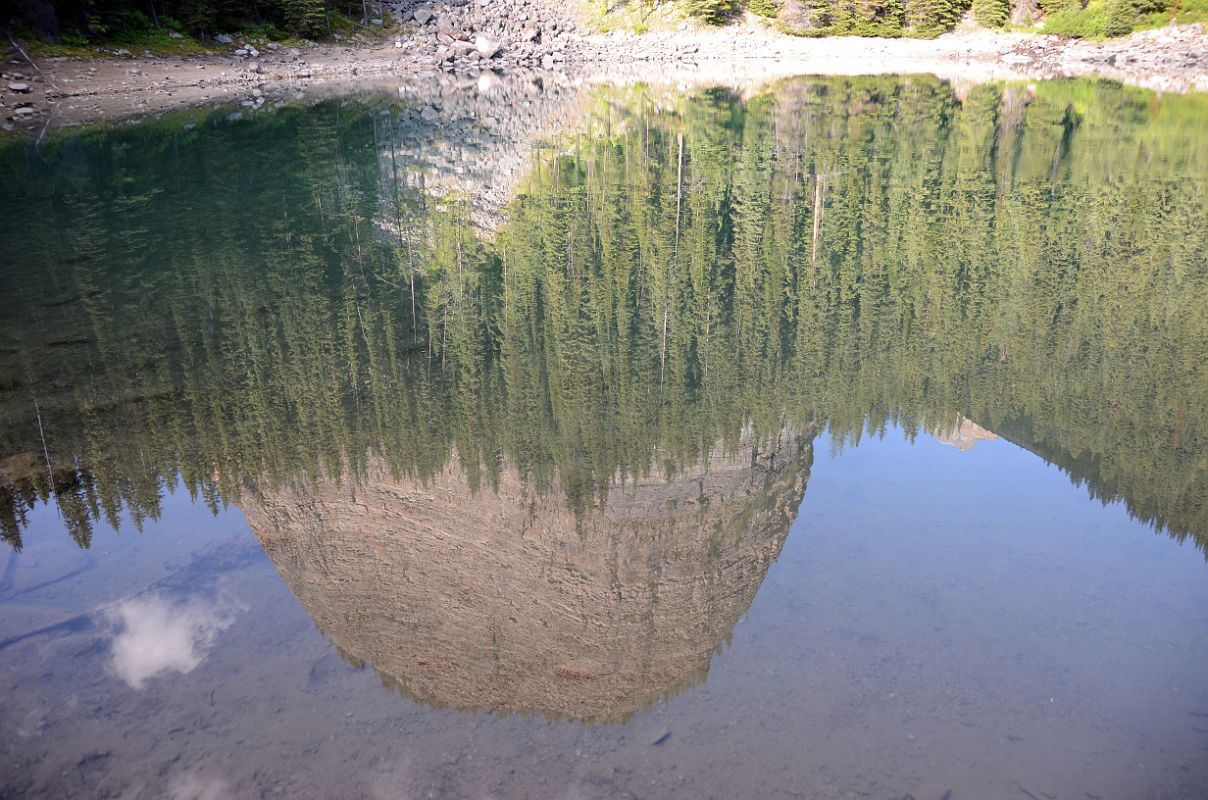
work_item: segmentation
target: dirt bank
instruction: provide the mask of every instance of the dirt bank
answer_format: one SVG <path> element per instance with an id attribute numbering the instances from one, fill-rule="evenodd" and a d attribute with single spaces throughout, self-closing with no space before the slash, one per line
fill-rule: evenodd
<path id="1" fill-rule="evenodd" d="M 5 58 L 0 89 L 0 126 L 41 136 L 54 128 L 134 118 L 220 102 L 240 102 L 253 106 L 314 93 L 351 91 L 388 82 L 411 88 L 433 81 L 442 72 L 474 80 L 484 72 L 527 73 L 560 83 L 590 81 L 674 83 L 684 85 L 757 83 L 772 78 L 809 74 L 931 73 L 947 79 L 967 81 L 1097 76 L 1159 91 L 1208 91 L 1208 37 L 1199 25 L 1175 26 L 1100 43 L 1064 40 L 1052 36 L 965 31 L 930 40 L 857 38 L 809 39 L 786 36 L 756 24 L 648 35 L 581 36 L 568 24 L 543 18 L 523 29 L 511 21 L 451 14 L 407 23 L 399 35 L 375 45 L 350 46 L 312 45 L 301 49 L 262 44 L 249 48 L 235 40 L 224 54 L 201 57 L 153 57 L 28 60 L 14 50 Z"/>

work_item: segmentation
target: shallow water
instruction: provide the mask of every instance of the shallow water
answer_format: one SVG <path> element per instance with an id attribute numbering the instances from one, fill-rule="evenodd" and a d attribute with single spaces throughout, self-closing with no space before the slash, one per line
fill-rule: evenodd
<path id="1" fill-rule="evenodd" d="M 499 132 L 487 100 L 365 97 L 252 114 L 175 118 L 0 153 L 3 316 L 0 322 L 0 732 L 0 797 L 568 797 L 1201 798 L 1208 790 L 1208 443 L 1201 419 L 1208 391 L 1208 104 L 1089 82 L 957 88 L 926 78 L 794 80 L 756 96 L 593 89 L 559 111 L 562 129 L 537 142 Z"/>

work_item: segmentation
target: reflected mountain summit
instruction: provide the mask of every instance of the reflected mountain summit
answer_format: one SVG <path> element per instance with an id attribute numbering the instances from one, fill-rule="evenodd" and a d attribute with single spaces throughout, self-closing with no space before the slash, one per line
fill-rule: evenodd
<path id="1" fill-rule="evenodd" d="M 785 429 L 768 450 L 761 450 L 747 437 L 733 454 L 718 452 L 670 481 L 644 479 L 613 491 L 606 506 L 575 516 L 557 494 L 537 497 L 514 470 L 504 469 L 495 492 L 472 492 L 463 470 L 454 463 L 427 481 L 394 478 L 383 464 L 373 462 L 356 486 L 323 480 L 303 490 L 273 490 L 241 503 L 246 518 L 282 576 L 319 627 L 351 662 L 372 664 L 386 684 L 430 705 L 596 722 L 617 721 L 704 678 L 712 653 L 724 644 L 776 558 L 803 497 L 812 453 L 811 436 Z"/>

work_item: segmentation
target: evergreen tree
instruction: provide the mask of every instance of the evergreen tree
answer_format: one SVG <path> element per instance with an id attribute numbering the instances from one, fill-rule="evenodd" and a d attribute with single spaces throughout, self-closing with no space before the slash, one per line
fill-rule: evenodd
<path id="1" fill-rule="evenodd" d="M 1153 97 L 1125 87 L 1085 83 L 975 87 L 960 99 L 939 80 L 876 77 L 791 82 L 746 101 L 721 90 L 673 100 L 604 94 L 594 131 L 540 150 L 493 240 L 476 236 L 466 199 L 425 189 L 425 169 L 398 170 L 381 150 L 396 109 L 325 103 L 232 124 L 220 118 L 182 134 L 179 120 L 80 136 L 31 155 L 14 146 L 0 152 L 0 174 L 18 212 L 0 218 L 0 240 L 27 256 L 0 273 L 0 295 L 11 299 L 0 325 L 0 508 L 0 533 L 16 545 L 31 506 L 55 501 L 82 546 L 98 520 L 156 518 L 164 491 L 182 487 L 215 508 L 259 487 L 331 475 L 359 481 L 373 453 L 397 473 L 431 478 L 453 459 L 485 491 L 510 464 L 540 493 L 560 486 L 576 512 L 604 503 L 615 482 L 676 471 L 751 431 L 770 437 L 787 422 L 825 421 L 839 447 L 896 424 L 911 434 L 966 416 L 1063 467 L 1096 498 L 1125 501 L 1134 516 L 1208 548 L 1208 432 L 1199 419 L 1208 402 L 1208 231 L 1203 97 Z"/>
<path id="2" fill-rule="evenodd" d="M 690 15 L 695 16 L 707 22 L 716 24 L 721 22 L 733 13 L 738 8 L 738 0 L 683 0 L 685 9 Z"/>
<path id="3" fill-rule="evenodd" d="M 990 28 L 998 28 L 1003 26 L 1009 18 L 1010 12 L 1010 0 L 974 0 L 972 5 L 974 16 L 980 25 Z"/>
<path id="4" fill-rule="evenodd" d="M 1105 7 L 1106 18 L 1105 23 L 1105 34 L 1110 37 L 1127 35 L 1131 32 L 1137 16 L 1137 6 L 1135 0 L 1106 0 Z"/>
<path id="5" fill-rule="evenodd" d="M 968 3 L 961 0 L 906 0 L 905 18 L 907 30 L 919 37 L 934 37 L 954 26 Z"/>
<path id="6" fill-rule="evenodd" d="M 287 25 L 291 31 L 301 36 L 314 38 L 322 35 L 328 31 L 327 10 L 325 0 L 282 0 L 285 4 Z"/>

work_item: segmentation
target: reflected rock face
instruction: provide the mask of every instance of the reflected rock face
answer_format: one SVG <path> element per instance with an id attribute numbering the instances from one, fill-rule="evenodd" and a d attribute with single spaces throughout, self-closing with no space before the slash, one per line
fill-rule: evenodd
<path id="1" fill-rule="evenodd" d="M 320 629 L 351 659 L 371 664 L 388 684 L 421 701 L 438 706 L 604 722 L 620 720 L 704 678 L 711 658 L 749 605 L 780 549 L 802 500 L 812 458 L 812 434 L 784 430 L 770 447 L 761 450 L 746 437 L 732 456 L 720 452 L 669 481 L 650 479 L 613 490 L 605 506 L 576 518 L 557 492 L 535 498 L 515 472 L 505 469 L 498 491 L 471 491 L 460 469 L 452 465 L 429 483 L 392 478 L 382 465 L 372 463 L 367 478 L 355 487 L 322 481 L 307 490 L 269 491 L 244 503 L 247 518 L 278 570 Z"/>
<path id="2" fill-rule="evenodd" d="M 936 439 L 943 444 L 951 446 L 962 452 L 969 452 L 979 441 L 994 441 L 999 438 L 996 434 L 978 425 L 971 420 L 962 416 L 957 424 L 948 431 L 938 431 L 934 434 Z"/>

